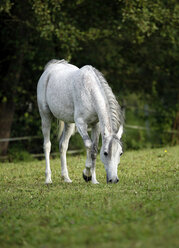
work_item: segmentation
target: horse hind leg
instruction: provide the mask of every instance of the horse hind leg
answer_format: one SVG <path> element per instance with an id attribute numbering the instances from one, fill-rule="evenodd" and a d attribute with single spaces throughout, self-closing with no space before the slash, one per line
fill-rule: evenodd
<path id="1" fill-rule="evenodd" d="M 50 139 L 50 135 L 51 121 L 51 117 L 48 115 L 42 115 L 41 113 L 42 123 L 42 131 L 44 138 L 44 146 L 43 144 L 44 149 L 46 164 L 46 168 L 45 172 L 46 178 L 45 182 L 46 184 L 50 184 L 52 183 L 51 176 L 50 159 L 51 144 Z"/>
<path id="2" fill-rule="evenodd" d="M 60 153 L 61 165 L 61 175 L 65 182 L 71 183 L 73 181 L 69 178 L 67 166 L 66 153 L 67 151 L 70 138 L 74 132 L 75 128 L 75 124 L 69 124 L 65 123 L 62 135 L 60 139 L 59 146 Z"/>

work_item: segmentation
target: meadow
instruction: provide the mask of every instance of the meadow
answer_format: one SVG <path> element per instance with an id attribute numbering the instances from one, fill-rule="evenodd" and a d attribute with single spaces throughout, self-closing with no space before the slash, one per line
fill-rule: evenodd
<path id="1" fill-rule="evenodd" d="M 118 170 L 119 180 L 119 184 L 106 184 L 106 176 L 103 164 L 97 158 L 97 178 L 100 183 L 99 185 L 93 185 L 85 182 L 82 178 L 82 172 L 85 162 L 85 156 L 68 156 L 68 162 L 69 174 L 74 183 L 70 184 L 64 183 L 60 176 L 60 159 L 55 159 L 51 160 L 52 175 L 53 184 L 49 186 L 44 185 L 45 177 L 45 160 L 38 161 L 11 163 L 1 163 L 0 168 L 0 247 L 40 247 L 44 248 L 63 247 L 97 247 L 144 248 L 170 248 L 179 247 L 179 146 L 172 147 L 125 152 L 121 158 L 121 163 Z"/>

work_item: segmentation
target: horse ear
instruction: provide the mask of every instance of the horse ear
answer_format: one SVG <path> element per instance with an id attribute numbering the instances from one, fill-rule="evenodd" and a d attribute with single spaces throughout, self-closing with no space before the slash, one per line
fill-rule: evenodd
<path id="1" fill-rule="evenodd" d="M 120 125 L 120 127 L 116 135 L 119 140 L 121 139 L 123 132 L 123 125 Z"/>

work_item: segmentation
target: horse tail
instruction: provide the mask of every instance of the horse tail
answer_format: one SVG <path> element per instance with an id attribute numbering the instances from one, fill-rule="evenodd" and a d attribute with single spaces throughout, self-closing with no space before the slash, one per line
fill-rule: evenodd
<path id="1" fill-rule="evenodd" d="M 57 129 L 58 137 L 57 138 L 58 142 L 61 142 L 61 140 L 63 136 L 63 132 L 65 128 L 65 124 L 64 122 L 60 120 L 57 120 L 58 125 Z M 74 135 L 76 133 L 76 129 L 75 124 L 72 132 L 71 135 Z M 70 124 L 66 124 L 67 125 L 72 125 Z"/>
<path id="2" fill-rule="evenodd" d="M 62 135 L 64 127 L 64 122 L 60 120 L 58 120 L 57 134 L 58 133 L 57 139 L 59 142 Z"/>

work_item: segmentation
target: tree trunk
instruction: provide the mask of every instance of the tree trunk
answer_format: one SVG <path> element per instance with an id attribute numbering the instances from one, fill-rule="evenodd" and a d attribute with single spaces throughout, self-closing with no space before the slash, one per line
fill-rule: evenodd
<path id="1" fill-rule="evenodd" d="M 9 96 L 7 97 L 7 101 L 5 102 L 0 103 L 0 139 L 5 138 L 10 138 L 11 128 L 14 115 L 15 105 L 14 101 L 16 94 L 16 90 L 19 83 L 21 74 L 22 66 L 24 58 L 24 48 L 22 44 L 21 50 L 20 48 L 17 56 L 16 54 L 16 60 L 12 62 L 9 68 L 6 79 L 9 84 L 13 85 L 13 88 L 9 86 L 10 90 L 10 95 L 8 91 Z M 3 141 L 5 142 L 0 142 L 0 154 L 4 156 L 7 152 L 9 141 Z"/>
<path id="2" fill-rule="evenodd" d="M 10 137 L 12 121 L 13 121 L 14 111 L 14 103 L 12 102 L 6 102 L 4 103 L 0 103 L 0 139 L 7 138 L 9 138 Z M 5 155 L 7 152 L 9 141 L 3 141 L 5 142 L 0 142 L 0 153 L 1 155 Z"/>
<path id="3" fill-rule="evenodd" d="M 172 138 L 172 145 L 174 145 L 179 144 L 179 110 L 176 115 L 176 117 L 174 123 L 173 130 L 177 132 L 175 133 L 173 133 Z"/>

